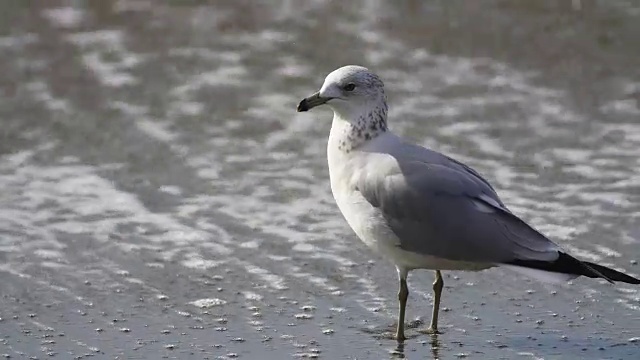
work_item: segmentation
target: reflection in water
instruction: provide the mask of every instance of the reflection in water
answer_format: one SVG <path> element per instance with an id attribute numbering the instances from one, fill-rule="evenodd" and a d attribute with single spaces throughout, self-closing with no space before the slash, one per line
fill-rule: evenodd
<path id="1" fill-rule="evenodd" d="M 420 339 L 419 344 L 424 342 L 425 346 L 430 346 L 431 358 L 434 360 L 440 360 L 440 350 L 441 346 L 442 346 L 437 334 L 431 334 L 427 336 L 429 338 L 425 341 L 421 340 Z M 392 359 L 397 358 L 402 359 L 406 358 L 405 349 L 407 342 L 398 342 L 395 346 L 390 352 Z M 428 358 L 425 356 L 420 356 L 420 358 Z"/>
<path id="2" fill-rule="evenodd" d="M 560 1 L 517 2 L 487 0 L 482 5 L 439 1 L 263 1 L 237 0 L 165 2 L 111 0 L 88 2 L 54 0 L 34 3 L 3 2 L 0 26 L 0 235 L 0 332 L 2 351 L 19 358 L 44 356 L 38 352 L 128 358 L 132 350 L 146 358 L 245 358 L 268 357 L 386 358 L 393 339 L 378 336 L 385 331 L 361 332 L 362 327 L 382 328 L 395 318 L 395 277 L 389 275 L 389 266 L 357 242 L 337 211 L 329 189 L 325 152 L 331 114 L 296 115 L 295 106 L 300 97 L 317 88 L 327 71 L 349 63 L 365 64 L 383 76 L 391 99 L 390 126 L 398 132 L 469 163 L 491 180 L 509 206 L 576 255 L 637 273 L 640 208 L 640 125 L 637 121 L 640 78 L 637 63 L 638 6 L 627 2 L 582 1 L 579 11 Z M 477 274 L 446 273 L 444 334 L 429 343 L 433 357 L 447 357 L 476 348 L 487 358 L 514 358 L 519 351 L 545 358 L 567 353 L 583 358 L 630 358 L 637 350 L 638 288 L 583 282 L 553 288 L 495 270 Z M 430 313 L 430 274 L 416 272 L 412 286 L 413 316 Z M 409 341 L 396 352 L 431 356 L 412 327 Z M 53 343 L 42 345 L 42 333 L 65 333 Z M 509 347 L 487 345 L 496 336 Z M 581 351 L 591 342 L 606 350 Z M 149 340 L 132 346 L 132 337 Z"/>
<path id="3" fill-rule="evenodd" d="M 391 352 L 391 358 L 397 358 L 404 359 L 405 357 L 404 351 L 405 345 L 405 343 L 403 342 L 398 342 L 396 346 Z"/>
<path id="4" fill-rule="evenodd" d="M 431 348 L 431 351 L 433 359 L 436 360 L 440 359 L 439 353 L 440 351 L 440 347 L 441 345 L 438 339 L 438 334 L 432 334 L 431 336 L 430 334 L 430 339 L 429 344 Z"/>
<path id="5" fill-rule="evenodd" d="M 404 342 L 399 342 L 393 350 L 391 350 L 391 358 L 394 359 L 403 359 L 405 358 L 404 353 Z"/>

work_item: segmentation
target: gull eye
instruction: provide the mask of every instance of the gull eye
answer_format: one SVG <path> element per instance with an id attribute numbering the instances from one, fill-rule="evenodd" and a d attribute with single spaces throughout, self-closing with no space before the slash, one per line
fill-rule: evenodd
<path id="1" fill-rule="evenodd" d="M 354 85 L 356 84 L 350 83 L 346 85 L 345 84 L 344 89 L 345 91 L 349 91 L 349 92 L 354 90 L 356 86 Z"/>

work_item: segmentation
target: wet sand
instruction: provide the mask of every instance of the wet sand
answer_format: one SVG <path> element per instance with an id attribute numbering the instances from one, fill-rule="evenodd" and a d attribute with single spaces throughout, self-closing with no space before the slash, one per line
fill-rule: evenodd
<path id="1" fill-rule="evenodd" d="M 72 2 L 58 0 L 37 3 L 3 2 L 0 26 L 0 290 L 0 357 L 15 359 L 277 359 L 300 358 L 345 359 L 637 359 L 640 353 L 640 288 L 582 278 L 561 286 L 540 283 L 499 268 L 478 273 L 446 272 L 440 335 L 435 338 L 417 332 L 430 321 L 432 272 L 415 270 L 409 278 L 409 339 L 402 349 L 390 338 L 395 325 L 397 281 L 394 268 L 359 242 L 340 215 L 330 193 L 325 155 L 331 112 L 295 113 L 297 101 L 319 88 L 327 71 L 352 62 L 370 67 L 385 79 L 390 102 L 390 125 L 396 132 L 468 163 L 490 179 L 508 206 L 576 256 L 640 275 L 640 66 L 640 6 L 630 1 L 447 2 L 435 1 L 248 1 L 182 2 L 118 1 Z"/>

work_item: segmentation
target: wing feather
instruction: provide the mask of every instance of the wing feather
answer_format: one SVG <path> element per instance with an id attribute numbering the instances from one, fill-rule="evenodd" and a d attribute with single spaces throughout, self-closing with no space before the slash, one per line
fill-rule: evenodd
<path id="1" fill-rule="evenodd" d="M 400 247 L 405 250 L 457 261 L 504 263 L 519 259 L 554 261 L 558 256 L 558 247 L 551 241 L 508 210 L 488 182 L 475 172 L 457 162 L 442 161 L 431 163 L 411 159 L 398 162 L 398 166 L 381 175 L 381 171 L 366 173 L 358 179 L 356 187 L 367 201 L 380 210 L 388 225 L 400 240 Z"/>

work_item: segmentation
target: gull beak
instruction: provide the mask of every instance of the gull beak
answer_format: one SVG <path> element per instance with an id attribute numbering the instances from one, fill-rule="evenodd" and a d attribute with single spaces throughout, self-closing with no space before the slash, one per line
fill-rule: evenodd
<path id="1" fill-rule="evenodd" d="M 324 104 L 332 98 L 321 97 L 319 92 L 317 92 L 312 95 L 304 99 L 298 104 L 297 109 L 298 112 L 305 112 L 317 106 Z"/>

